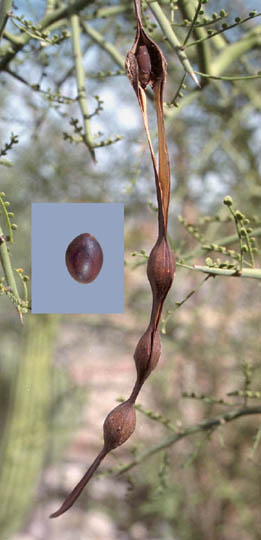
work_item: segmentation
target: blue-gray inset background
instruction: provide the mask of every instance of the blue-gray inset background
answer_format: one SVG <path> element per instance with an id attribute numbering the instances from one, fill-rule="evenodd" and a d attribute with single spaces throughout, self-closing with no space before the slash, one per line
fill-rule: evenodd
<path id="1" fill-rule="evenodd" d="M 122 313 L 124 309 L 124 205 L 117 203 L 32 203 L 32 313 Z M 88 284 L 82 284 L 75 281 L 68 272 L 65 262 L 65 253 L 70 242 L 81 233 L 90 233 L 96 238 L 102 247 L 104 259 L 102 268 L 96 279 Z"/>

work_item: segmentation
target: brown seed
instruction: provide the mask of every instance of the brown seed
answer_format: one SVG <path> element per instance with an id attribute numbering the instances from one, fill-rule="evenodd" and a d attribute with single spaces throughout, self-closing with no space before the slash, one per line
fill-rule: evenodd
<path id="1" fill-rule="evenodd" d="M 95 280 L 101 269 L 103 262 L 103 254 L 101 246 L 94 236 L 88 233 L 83 233 L 76 237 L 67 247 L 65 259 L 67 268 L 71 276 L 77 281 L 81 283 L 89 283 Z"/>
<path id="2" fill-rule="evenodd" d="M 151 68 L 151 61 L 147 46 L 146 48 L 146 45 L 142 45 L 138 47 L 136 55 L 138 65 L 139 69 L 139 80 L 141 84 L 145 89 L 150 80 Z"/>

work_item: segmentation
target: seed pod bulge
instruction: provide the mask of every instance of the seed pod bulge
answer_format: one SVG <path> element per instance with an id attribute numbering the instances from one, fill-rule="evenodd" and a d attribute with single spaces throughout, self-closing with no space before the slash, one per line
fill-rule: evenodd
<path id="1" fill-rule="evenodd" d="M 143 382 L 150 374 L 156 367 L 160 357 L 161 348 L 159 332 L 157 331 L 153 333 L 149 327 L 140 339 L 136 347 L 134 355 L 138 379 Z"/>
<path id="2" fill-rule="evenodd" d="M 159 300 L 163 300 L 171 286 L 173 280 L 175 269 L 175 261 L 173 252 L 170 247 L 168 241 L 166 237 L 163 237 L 157 241 L 150 254 L 147 266 L 147 274 L 152 290 L 154 296 Z"/>
<path id="3" fill-rule="evenodd" d="M 104 431 L 104 448 L 109 451 L 123 444 L 131 435 L 135 429 L 136 423 L 136 415 L 133 403 L 128 402 L 130 401 L 125 401 L 112 410 L 105 419 L 103 427 Z"/>
<path id="4" fill-rule="evenodd" d="M 76 237 L 67 247 L 65 259 L 67 268 L 71 276 L 77 281 L 81 283 L 89 283 L 95 280 L 101 269 L 103 262 L 103 254 L 102 249 L 95 237 L 87 233 L 83 233 Z"/>

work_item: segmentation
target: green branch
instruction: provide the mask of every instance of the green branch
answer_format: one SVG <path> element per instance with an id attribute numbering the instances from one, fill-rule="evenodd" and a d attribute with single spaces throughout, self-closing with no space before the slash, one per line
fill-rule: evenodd
<path id="1" fill-rule="evenodd" d="M 235 80 L 244 80 L 249 78 L 248 76 L 242 76 L 242 79 L 238 77 L 222 77 L 221 74 L 230 66 L 245 54 L 256 47 L 258 47 L 260 43 L 261 33 L 261 24 L 250 31 L 236 42 L 231 44 L 226 44 L 218 55 L 212 59 L 208 69 L 204 72 L 195 72 L 196 74 L 200 74 L 201 77 L 205 77 L 207 82 L 208 79 Z M 179 105 L 179 107 L 165 108 L 164 112 L 168 120 L 173 119 L 180 111 L 182 109 L 187 106 L 197 98 L 198 98 L 200 94 L 196 88 L 190 94 L 183 98 Z M 203 45 L 202 38 L 193 44 L 198 46 Z M 214 41 L 219 36 L 210 36 Z M 255 75 L 251 78 L 260 78 L 260 75 Z"/>
<path id="2" fill-rule="evenodd" d="M 8 236 L 6 236 L 0 223 L 0 262 L 2 265 L 5 279 L 5 283 L 2 278 L 0 281 L 0 294 L 6 294 L 11 301 L 11 302 L 15 304 L 21 322 L 23 325 L 23 318 L 22 313 L 27 312 L 29 304 L 28 299 L 26 282 L 29 278 L 23 275 L 23 269 L 16 269 L 24 287 L 25 296 L 24 301 L 20 298 L 10 257 L 9 250 L 7 246 L 7 240 L 11 243 L 13 243 L 13 230 L 16 230 L 17 226 L 15 223 L 11 223 L 11 218 L 14 218 L 14 213 L 7 210 L 11 202 L 2 200 L 6 193 L 2 192 L 0 194 L 0 201 L 1 213 L 6 221 L 6 226 L 8 230 Z M 11 137 L 10 143 L 7 143 L 0 153 L 5 154 L 8 149 L 12 148 L 12 145 L 17 143 L 17 137 L 13 134 Z"/>
<path id="3" fill-rule="evenodd" d="M 189 268 L 196 271 L 206 273 L 213 276 L 219 276 L 247 278 L 257 279 L 261 280 L 261 268 L 251 268 L 233 269 L 221 268 L 213 266 L 205 266 L 195 265 Z M 183 266 L 181 263 L 179 266 Z"/>
<path id="4" fill-rule="evenodd" d="M 239 236 L 238 238 L 238 234 L 232 234 L 234 235 L 227 236 L 222 238 L 215 241 L 215 244 L 219 246 L 226 246 L 232 243 L 238 242 Z M 202 255 L 206 253 L 206 251 L 202 245 L 200 248 L 193 251 L 183 256 L 182 257 L 183 260 L 187 260 L 194 257 Z M 248 235 L 251 237 L 261 236 L 261 227 L 259 227 L 255 229 Z M 212 250 L 208 250 L 209 254 Z"/>
<path id="5" fill-rule="evenodd" d="M 188 43 L 185 48 L 189 48 L 190 47 L 198 44 L 202 42 L 210 39 L 216 37 L 216 36 L 225 32 L 228 30 L 238 26 L 239 25 L 249 20 L 259 16 L 261 15 L 261 13 L 256 13 L 258 14 L 252 15 L 244 19 L 236 22 L 230 25 L 225 25 L 222 29 L 215 31 L 211 32 L 210 34 L 203 38 L 193 42 Z"/>
<path id="6" fill-rule="evenodd" d="M 12 267 L 10 260 L 9 254 L 5 237 L 2 229 L 0 225 L 0 258 L 2 265 L 6 281 L 12 292 L 17 299 L 18 302 L 20 302 L 20 299 L 16 284 L 14 275 Z"/>
<path id="7" fill-rule="evenodd" d="M 116 16 L 128 12 L 133 12 L 132 7 L 130 2 L 129 5 L 121 6 L 120 5 L 116 6 L 111 6 L 101 7 L 97 9 L 94 13 L 92 17 L 88 18 L 89 19 L 96 19 L 100 18 L 103 19 Z"/>
<path id="8" fill-rule="evenodd" d="M 219 76 L 223 72 L 231 65 L 242 56 L 249 51 L 256 47 L 260 46 L 261 32 L 261 24 L 249 32 L 239 40 L 236 42 L 226 46 L 226 48 L 219 55 L 213 63 L 211 71 L 211 75 Z"/>
<path id="9" fill-rule="evenodd" d="M 169 43 L 177 55 L 179 59 L 182 64 L 184 69 L 191 77 L 198 87 L 200 87 L 199 83 L 192 67 L 184 50 L 175 33 L 172 28 L 171 24 L 165 15 L 157 2 L 154 2 L 149 4 L 150 9 L 154 15 Z"/>
<path id="10" fill-rule="evenodd" d="M 178 2 L 179 8 L 183 15 L 183 17 L 189 20 L 193 20 L 186 38 L 184 43 L 185 45 L 192 30 L 193 33 L 200 42 L 197 47 L 199 59 L 200 69 L 205 72 L 209 72 L 211 68 L 211 53 L 210 48 L 208 43 L 203 43 L 201 42 L 207 35 L 205 28 L 198 27 L 195 23 L 196 17 L 200 9 L 201 2 L 198 2 L 194 0 L 190 1 L 183 0 Z"/>
<path id="11" fill-rule="evenodd" d="M 73 50 L 75 61 L 76 77 L 77 81 L 78 97 L 82 114 L 83 119 L 84 131 L 83 140 L 88 148 L 90 152 L 92 158 L 95 162 L 94 143 L 91 128 L 90 118 L 89 116 L 87 98 L 85 88 L 85 75 L 83 67 L 83 62 L 80 43 L 80 31 L 79 16 L 74 14 L 70 18 L 72 30 L 72 34 Z"/>
<path id="12" fill-rule="evenodd" d="M 0 40 L 1 38 L 6 24 L 8 20 L 8 12 L 10 11 L 12 4 L 12 0 L 2 0 L 0 7 Z"/>
<path id="13" fill-rule="evenodd" d="M 95 43 L 96 43 L 110 55 L 113 60 L 121 69 L 125 70 L 125 60 L 123 56 L 119 53 L 117 48 L 112 44 L 106 41 L 105 42 L 104 36 L 88 24 L 84 22 L 80 22 L 84 30 Z"/>
<path id="14" fill-rule="evenodd" d="M 49 16 L 51 13 L 55 11 L 55 0 L 47 0 L 46 3 L 45 16 Z"/>
<path id="15" fill-rule="evenodd" d="M 12 293 L 9 296 L 15 303 L 21 323 L 23 322 L 22 313 L 20 306 L 21 302 L 16 283 L 13 271 L 7 246 L 5 236 L 0 225 L 0 259 L 3 269 L 7 285 L 8 285 L 8 292 Z"/>
<path id="16" fill-rule="evenodd" d="M 12 245 L 14 243 L 13 236 L 13 231 L 9 213 L 7 210 L 6 206 L 10 204 L 9 201 L 4 202 L 1 195 L 3 195 L 3 191 L 0 195 L 0 206 L 3 213 L 4 218 L 5 217 L 8 229 L 9 236 L 9 240 Z M 2 236 L 3 232 L 3 230 L 1 234 Z"/>
<path id="17" fill-rule="evenodd" d="M 196 71 L 195 72 L 195 73 L 205 78 L 217 80 L 232 81 L 240 81 L 256 79 L 261 78 L 261 71 L 260 74 L 247 76 L 217 76 L 209 74 Z"/>
<path id="18" fill-rule="evenodd" d="M 136 457 L 129 463 L 120 467 L 117 471 L 116 470 L 118 476 L 129 471 L 153 455 L 173 445 L 183 438 L 196 433 L 212 430 L 243 416 L 258 414 L 261 414 L 261 406 L 254 407 L 246 407 L 244 408 L 226 412 L 222 415 L 202 422 L 198 424 L 185 428 L 179 433 L 172 435 L 159 444 L 154 446 L 148 450 L 145 451 Z"/>
<path id="19" fill-rule="evenodd" d="M 84 8 L 93 3 L 93 0 L 76 0 L 73 4 L 55 10 L 49 13 L 47 12 L 41 20 L 37 24 L 38 30 L 43 30 L 56 22 L 80 12 Z M 23 49 L 30 41 L 32 37 L 26 34 L 20 38 L 20 43 L 14 43 L 11 51 L 9 50 L 5 55 L 0 62 L 0 71 L 5 69 L 8 65 L 13 59 L 19 51 Z"/>

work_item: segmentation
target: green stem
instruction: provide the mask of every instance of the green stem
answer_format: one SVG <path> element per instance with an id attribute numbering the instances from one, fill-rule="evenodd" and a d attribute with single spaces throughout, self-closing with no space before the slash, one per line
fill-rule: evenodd
<path id="1" fill-rule="evenodd" d="M 230 45 L 226 44 L 215 60 L 211 62 L 211 68 L 204 70 L 211 74 L 211 78 L 217 77 L 236 61 L 246 53 L 255 47 L 258 47 L 260 40 L 261 26 L 259 25 L 248 33 L 247 33 L 245 37 Z M 179 108 L 165 109 L 164 112 L 168 120 L 173 119 L 180 111 L 182 109 L 188 105 L 197 98 L 198 98 L 200 94 L 196 89 L 180 101 Z"/>
<path id="2" fill-rule="evenodd" d="M 199 0 L 193 18 L 190 14 L 192 21 L 189 30 L 185 39 L 183 43 L 184 48 L 194 30 L 196 34 L 196 32 L 195 26 L 197 19 L 198 15 L 201 8 L 202 2 L 202 0 Z M 190 6 L 192 3 L 190 0 L 190 2 Z M 191 6 L 193 10 L 194 5 L 193 7 Z M 190 12 L 190 10 L 187 11 Z M 188 5 L 187 8 L 189 7 Z M 186 5 L 186 2 L 185 3 Z M 187 12 L 186 13 L 187 15 Z"/>
<path id="3" fill-rule="evenodd" d="M 2 197 L 0 195 L 0 206 L 7 223 L 9 236 L 9 240 L 12 245 L 14 243 L 13 236 L 13 232 L 12 230 L 10 218 L 4 202 Z M 9 145 L 9 148 L 11 148 L 11 145 Z M 2 155 L 2 152 L 1 153 Z"/>
<path id="4" fill-rule="evenodd" d="M 170 105 L 175 105 L 176 103 L 177 98 L 178 98 L 181 91 L 186 78 L 186 74 L 185 72 L 181 80 L 177 90 L 175 94 L 170 103 Z"/>
<path id="5" fill-rule="evenodd" d="M 174 32 L 170 23 L 157 2 L 154 2 L 149 4 L 150 9 L 154 15 L 169 43 L 176 53 L 179 59 L 182 64 L 184 69 L 191 77 L 198 87 L 200 87 L 199 83 L 192 67 L 185 52 L 182 47 L 175 33 Z"/>
<path id="6" fill-rule="evenodd" d="M 238 25 L 243 23 L 254 18 L 251 16 L 247 18 L 238 23 L 239 22 L 237 22 L 219 30 L 209 35 L 208 36 L 198 40 L 190 43 L 186 45 L 186 48 L 196 45 L 203 42 L 204 41 L 214 38 L 218 35 L 223 33 L 233 28 L 238 26 Z M 261 13 L 259 13 L 254 16 L 256 17 L 261 15 Z"/>
<path id="7" fill-rule="evenodd" d="M 7 283 L 10 288 L 11 288 L 12 292 L 17 300 L 18 303 L 20 303 L 20 299 L 16 284 L 16 283 L 9 255 L 6 240 L 2 229 L 0 225 L 0 259 L 2 264 L 5 277 Z"/>
<path id="8" fill-rule="evenodd" d="M 240 76 L 219 76 L 211 75 L 209 74 L 196 71 L 195 72 L 195 73 L 205 78 L 217 80 L 232 81 L 239 81 L 255 79 L 261 78 L 261 75 Z"/>
<path id="9" fill-rule="evenodd" d="M 249 257 L 250 259 L 250 263 L 253 268 L 255 264 L 254 256 L 251 244 L 249 238 L 249 234 L 250 233 L 246 232 L 246 236 L 245 237 L 246 243 L 248 250 Z"/>
<path id="10" fill-rule="evenodd" d="M 234 234 L 234 235 L 227 236 L 215 241 L 215 245 L 216 244 L 220 246 L 225 246 L 231 244 L 229 243 L 234 243 L 238 241 L 238 234 Z M 193 251 L 183 256 L 182 257 L 183 260 L 187 260 L 191 258 L 193 258 L 197 256 L 203 255 L 207 251 L 204 248 L 200 247 L 200 248 Z M 250 237 L 252 236 L 256 237 L 257 236 L 261 236 L 261 227 L 259 227 L 255 229 L 250 233 L 248 233 Z M 209 249 L 208 253 L 210 253 Z"/>
<path id="11" fill-rule="evenodd" d="M 82 26 L 84 30 L 92 39 L 97 44 L 108 53 L 115 62 L 120 68 L 125 70 L 125 60 L 123 56 L 119 53 L 117 48 L 112 44 L 106 41 L 105 42 L 104 36 L 88 24 L 84 22 L 81 22 Z"/>
<path id="12" fill-rule="evenodd" d="M 72 30 L 72 34 L 73 50 L 75 61 L 76 77 L 77 81 L 78 97 L 83 119 L 84 129 L 84 141 L 88 148 L 92 158 L 95 162 L 94 143 L 93 138 L 91 130 L 91 125 L 89 115 L 87 99 L 85 88 L 85 75 L 83 67 L 83 62 L 80 43 L 80 31 L 79 16 L 75 14 L 70 17 L 70 19 Z"/>
<path id="13" fill-rule="evenodd" d="M 228 208 L 231 214 L 234 219 L 235 225 L 237 232 L 238 237 L 240 246 L 240 272 L 242 271 L 243 263 L 243 258 L 244 254 L 243 249 L 243 242 L 242 237 L 240 233 L 240 229 L 241 225 L 239 224 L 239 220 L 237 219 L 236 214 L 232 206 L 229 206 Z"/>
<path id="14" fill-rule="evenodd" d="M 234 269 L 219 268 L 206 266 L 194 265 L 193 267 L 189 267 L 193 270 L 209 274 L 209 275 L 218 276 L 235 277 L 248 278 L 257 279 L 261 280 L 261 268 L 244 268 L 236 270 Z M 179 266 L 183 266 L 182 264 Z"/>
<path id="15" fill-rule="evenodd" d="M 231 65 L 232 65 L 242 56 L 250 50 L 255 48 L 259 46 L 260 42 L 261 34 L 261 24 L 249 32 L 242 38 L 236 42 L 226 46 L 224 50 L 219 55 L 213 63 L 211 71 L 211 75 L 219 76 L 223 72 Z"/>
<path id="16" fill-rule="evenodd" d="M 149 458 L 151 456 L 169 447 L 186 437 L 193 434 L 210 430 L 216 428 L 243 416 L 255 414 L 261 414 L 261 406 L 257 406 L 255 407 L 247 407 L 242 409 L 238 409 L 234 411 L 228 411 L 217 417 L 207 420 L 195 425 L 186 428 L 179 433 L 172 435 L 159 444 L 143 452 L 132 461 L 126 465 L 124 465 L 117 470 L 118 475 L 125 473 Z"/>
<path id="17" fill-rule="evenodd" d="M 132 12 L 132 7 L 130 3 L 129 5 L 121 6 L 111 6 L 101 7 L 96 10 L 93 16 L 94 20 L 99 18 L 103 19 L 116 16 L 128 12 Z"/>
<path id="18" fill-rule="evenodd" d="M 10 11 L 12 4 L 12 0 L 2 0 L 0 7 L 0 40 L 1 38 L 6 24 L 8 20 L 8 12 Z"/>
<path id="19" fill-rule="evenodd" d="M 47 0 L 46 3 L 45 15 L 49 16 L 49 15 L 55 11 L 55 0 Z"/>
<path id="20" fill-rule="evenodd" d="M 93 3 L 93 0 L 75 0 L 75 2 L 65 7 L 60 8 L 53 11 L 44 15 L 44 17 L 38 22 L 39 29 L 43 30 L 47 28 L 51 25 L 60 20 L 64 18 L 69 17 L 74 14 L 79 12 L 83 9 L 89 5 Z M 5 69 L 9 63 L 16 55 L 19 51 L 23 49 L 32 38 L 32 37 L 25 34 L 21 39 L 19 44 L 14 44 L 12 51 L 8 51 L 5 55 L 0 62 L 0 71 Z"/>
<path id="21" fill-rule="evenodd" d="M 174 310 L 172 310 L 172 313 L 177 309 L 179 308 L 188 300 L 195 294 L 198 292 L 203 285 L 203 284 L 212 276 L 208 275 L 199 283 L 200 284 L 191 291 L 186 296 L 182 301 L 178 302 L 176 302 L 176 306 Z"/>

